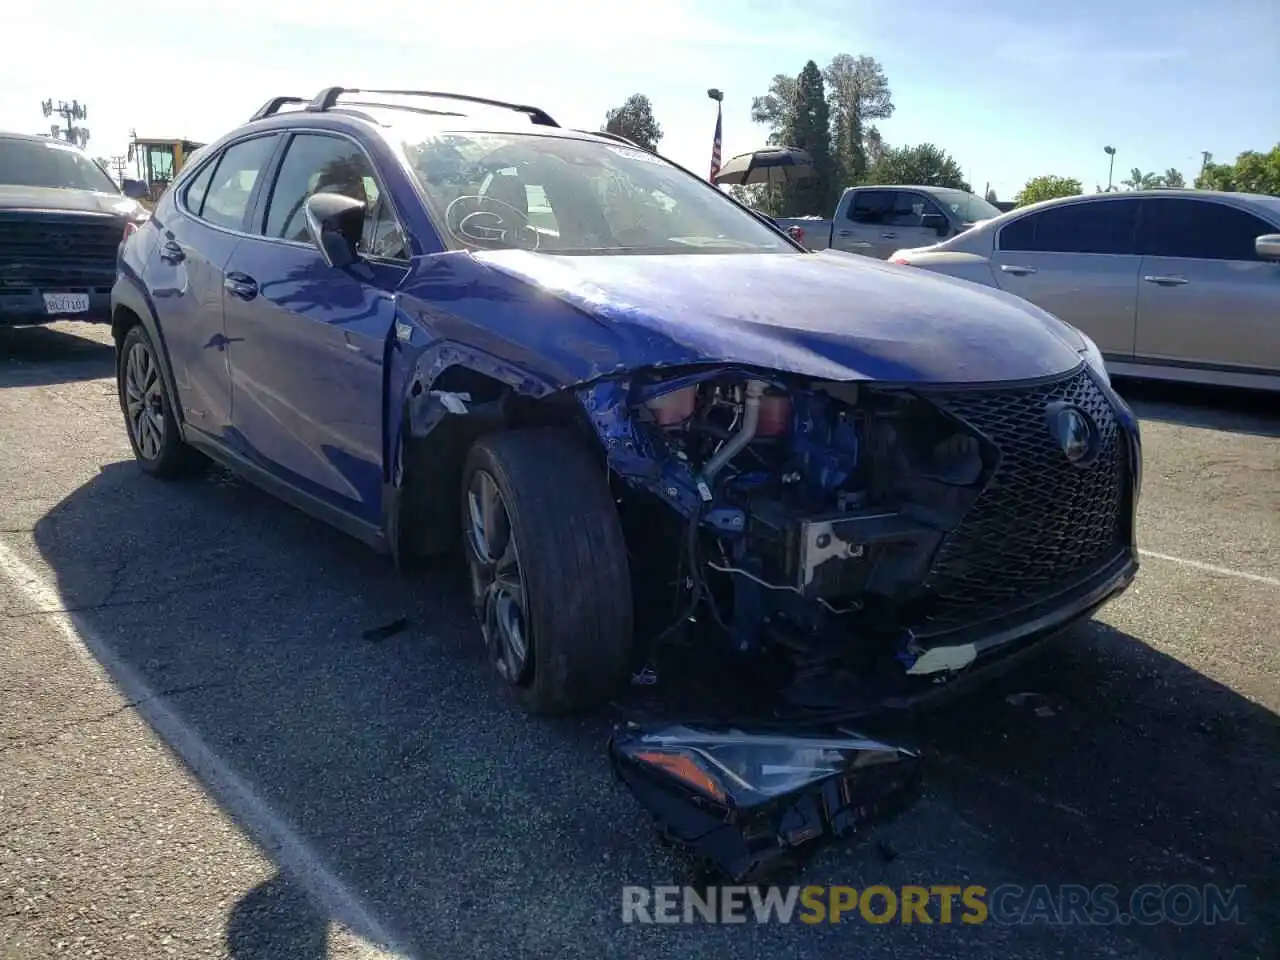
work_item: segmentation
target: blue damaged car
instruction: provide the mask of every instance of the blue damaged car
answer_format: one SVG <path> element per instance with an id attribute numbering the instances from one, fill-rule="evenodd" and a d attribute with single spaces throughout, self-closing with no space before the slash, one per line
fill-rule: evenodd
<path id="1" fill-rule="evenodd" d="M 905 704 L 1012 659 L 1082 620 L 1129 585 L 1137 569 L 1134 522 L 1141 481 L 1139 429 L 1087 337 L 1034 306 L 996 291 L 847 254 L 807 252 L 771 223 L 689 172 L 617 136 L 564 129 L 540 108 L 449 94 L 328 88 L 313 98 L 277 97 L 187 166 L 121 248 L 112 305 L 120 403 L 137 463 L 154 477 L 175 478 L 216 462 L 405 563 L 459 549 L 485 647 L 499 676 L 531 712 L 560 713 L 597 707 L 634 680 L 710 663 L 718 690 L 764 691 L 800 709 L 820 712 L 861 700 Z"/>

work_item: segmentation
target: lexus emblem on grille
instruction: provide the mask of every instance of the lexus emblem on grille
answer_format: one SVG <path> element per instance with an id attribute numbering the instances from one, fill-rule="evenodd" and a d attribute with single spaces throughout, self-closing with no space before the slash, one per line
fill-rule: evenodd
<path id="1" fill-rule="evenodd" d="M 68 251 L 72 248 L 73 242 L 71 237 L 64 233 L 52 233 L 47 235 L 47 241 L 52 248 L 60 252 L 64 252 Z"/>
<path id="2" fill-rule="evenodd" d="M 1050 433 L 1069 462 L 1082 466 L 1091 461 L 1098 447 L 1098 430 L 1096 424 L 1083 410 L 1070 405 L 1058 403 L 1049 405 L 1046 410 Z"/>

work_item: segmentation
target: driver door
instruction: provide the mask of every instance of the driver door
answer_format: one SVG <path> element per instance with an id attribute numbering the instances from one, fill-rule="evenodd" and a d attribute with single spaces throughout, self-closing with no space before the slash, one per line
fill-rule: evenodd
<path id="1" fill-rule="evenodd" d="M 875 253 L 881 259 L 887 259 L 897 250 L 931 245 L 938 242 L 941 238 L 936 227 L 924 227 L 924 217 L 931 214 L 942 217 L 944 221 L 949 222 L 942 211 L 933 200 L 921 193 L 907 190 L 900 190 L 896 193 L 893 209 L 886 223 L 886 228 L 875 242 Z"/>
<path id="2" fill-rule="evenodd" d="M 232 424 L 243 453 L 259 466 L 311 496 L 371 524 L 380 523 L 384 449 L 384 361 L 396 310 L 395 291 L 409 269 L 404 234 L 368 156 L 354 140 L 333 133 L 295 133 L 286 147 L 265 208 L 257 213 L 252 236 L 241 240 L 226 267 L 227 285 L 224 306 L 232 385 Z M 303 205 L 312 194 L 323 191 L 345 194 L 368 204 L 359 262 L 345 269 L 329 267 L 309 236 Z"/>

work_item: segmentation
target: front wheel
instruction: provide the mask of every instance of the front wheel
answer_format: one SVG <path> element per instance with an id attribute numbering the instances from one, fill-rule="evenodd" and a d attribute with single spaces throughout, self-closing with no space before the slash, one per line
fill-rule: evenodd
<path id="1" fill-rule="evenodd" d="M 130 328 L 121 343 L 118 355 L 117 380 L 119 399 L 130 443 L 138 463 L 143 470 L 157 477 L 170 478 L 196 473 L 207 464 L 205 458 L 183 441 L 163 379 L 158 352 L 145 328 L 139 324 Z"/>
<path id="2" fill-rule="evenodd" d="M 462 477 L 463 533 L 474 605 L 487 649 L 497 671 L 531 713 L 564 714 L 593 708 L 608 700 L 626 679 L 631 659 L 633 609 L 625 541 L 604 470 L 568 433 L 553 429 L 529 429 L 494 434 L 479 439 L 468 454 Z"/>

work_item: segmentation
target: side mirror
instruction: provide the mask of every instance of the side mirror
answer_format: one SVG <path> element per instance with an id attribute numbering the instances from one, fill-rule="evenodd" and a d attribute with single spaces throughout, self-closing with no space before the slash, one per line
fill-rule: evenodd
<path id="1" fill-rule="evenodd" d="M 361 238 L 366 210 L 366 204 L 341 194 L 320 192 L 313 195 L 306 201 L 304 211 L 308 232 L 330 267 L 341 268 L 349 266 L 359 259 L 357 247 Z"/>
<path id="2" fill-rule="evenodd" d="M 1280 261 L 1280 234 L 1266 234 L 1255 238 L 1255 249 L 1258 256 L 1265 260 Z"/>
<path id="3" fill-rule="evenodd" d="M 149 190 L 145 182 L 137 179 L 123 179 L 121 183 L 122 192 L 125 196 L 136 200 L 147 199 L 149 196 Z"/>
<path id="4" fill-rule="evenodd" d="M 946 217 L 940 214 L 934 213 L 924 214 L 921 220 L 921 226 L 927 229 L 933 229 L 940 237 L 945 236 L 949 230 L 950 224 Z"/>

